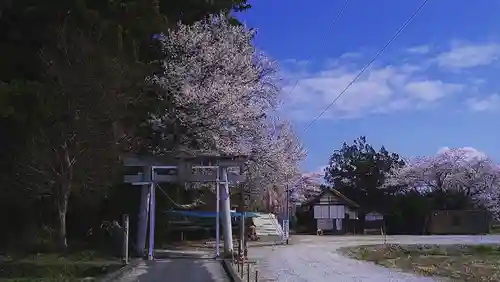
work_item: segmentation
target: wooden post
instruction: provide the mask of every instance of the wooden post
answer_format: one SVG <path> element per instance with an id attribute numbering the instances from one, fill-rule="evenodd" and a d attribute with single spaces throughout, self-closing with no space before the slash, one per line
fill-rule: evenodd
<path id="1" fill-rule="evenodd" d="M 241 270 L 240 268 L 241 271 L 240 273 L 241 275 L 242 280 L 244 276 L 244 262 L 245 261 L 241 260 Z"/>
<path id="2" fill-rule="evenodd" d="M 250 282 L 250 263 L 247 263 L 247 282 Z"/>
<path id="3" fill-rule="evenodd" d="M 126 214 L 124 214 L 123 217 L 123 262 L 124 264 L 128 264 L 129 252 L 129 216 Z"/>
<path id="4" fill-rule="evenodd" d="M 289 231 L 290 219 L 289 200 L 290 202 L 289 195 L 289 190 L 288 183 L 285 187 L 286 191 L 286 201 L 285 206 L 286 210 L 285 215 L 286 213 L 287 227 L 283 226 L 283 228 L 287 228 L 286 241 L 287 246 L 289 243 Z"/>
<path id="5" fill-rule="evenodd" d="M 245 260 L 248 260 L 248 251 L 247 244 L 247 240 L 245 240 L 244 243 L 244 248 L 243 255 Z"/>
<path id="6" fill-rule="evenodd" d="M 240 184 L 240 194 L 241 192 L 240 199 L 239 211 L 240 213 L 240 235 L 239 250 L 238 254 L 241 259 L 243 256 L 243 250 L 245 243 L 245 214 L 245 196 L 243 186 L 243 184 Z"/>

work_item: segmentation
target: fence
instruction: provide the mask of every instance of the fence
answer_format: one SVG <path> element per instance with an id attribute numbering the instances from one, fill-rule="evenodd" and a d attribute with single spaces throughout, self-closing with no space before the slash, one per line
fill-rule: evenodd
<path id="1" fill-rule="evenodd" d="M 238 258 L 240 259 L 233 259 L 229 261 L 229 266 L 230 270 L 229 271 L 233 277 L 237 276 L 241 282 L 258 282 L 259 280 L 259 271 L 255 269 L 256 262 L 252 262 L 243 258 Z"/>

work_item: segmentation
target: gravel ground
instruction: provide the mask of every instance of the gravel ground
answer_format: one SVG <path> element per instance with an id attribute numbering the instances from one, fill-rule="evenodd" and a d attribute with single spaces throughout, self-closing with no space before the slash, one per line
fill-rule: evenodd
<path id="1" fill-rule="evenodd" d="M 306 236 L 294 235 L 292 245 L 286 246 L 252 248 L 249 252 L 250 259 L 258 259 L 259 281 L 316 282 L 344 281 L 349 282 L 353 281 L 360 282 L 420 282 L 443 281 L 443 279 L 419 276 L 386 268 L 367 262 L 363 262 L 345 257 L 338 253 L 337 249 L 341 247 L 361 245 L 383 244 L 385 239 L 381 236 Z M 395 244 L 477 244 L 500 243 L 500 236 L 494 235 L 486 236 L 387 236 L 385 242 Z"/>
<path id="2" fill-rule="evenodd" d="M 228 282 L 230 281 L 220 262 L 212 259 L 162 259 L 164 260 L 147 261 L 143 261 L 136 267 L 124 274 L 118 281 L 127 282 L 133 282 L 137 281 L 144 282 L 173 281 L 172 282 L 182 281 L 189 282 Z"/>

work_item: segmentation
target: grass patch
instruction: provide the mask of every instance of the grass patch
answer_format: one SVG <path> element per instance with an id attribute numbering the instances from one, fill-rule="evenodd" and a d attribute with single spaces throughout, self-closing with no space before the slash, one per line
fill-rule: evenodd
<path id="1" fill-rule="evenodd" d="M 7 281 L 11 282 L 16 281 L 78 281 L 83 279 L 92 280 L 122 267 L 121 261 L 117 258 L 110 258 L 91 251 L 84 251 L 86 252 L 73 253 L 65 255 L 55 254 L 44 254 L 22 255 L 18 254 L 10 255 L 0 255 L 0 281 Z"/>
<path id="2" fill-rule="evenodd" d="M 382 266 L 410 271 L 427 276 L 438 276 L 450 278 L 454 281 L 483 282 L 500 281 L 500 246 L 496 245 L 389 245 L 377 245 L 356 247 L 342 248 L 341 252 L 350 257 L 373 262 Z"/>
<path id="3" fill-rule="evenodd" d="M 490 234 L 500 234 L 500 225 L 493 225 L 490 230 Z"/>

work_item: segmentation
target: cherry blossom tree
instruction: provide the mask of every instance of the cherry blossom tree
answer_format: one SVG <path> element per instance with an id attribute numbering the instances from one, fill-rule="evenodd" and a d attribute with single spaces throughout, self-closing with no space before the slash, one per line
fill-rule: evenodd
<path id="1" fill-rule="evenodd" d="M 274 118 L 267 123 L 262 129 L 261 135 L 255 139 L 252 148 L 251 157 L 251 161 L 248 167 L 248 178 L 247 185 L 255 196 L 255 201 L 265 202 L 264 206 L 272 209 L 280 209 L 285 206 L 287 186 L 290 189 L 294 187 L 294 183 L 300 178 L 300 173 L 299 164 L 304 158 L 306 153 L 299 139 L 296 135 L 290 122 Z"/>
<path id="2" fill-rule="evenodd" d="M 158 142 L 153 148 L 154 153 L 183 149 L 202 150 L 218 154 L 247 154 L 252 158 L 248 165 L 246 189 L 258 196 L 258 201 L 262 201 L 262 195 L 272 195 L 270 201 L 278 201 L 283 197 L 285 184 L 292 182 L 299 174 L 299 163 L 303 158 L 305 153 L 290 123 L 275 116 L 281 90 L 279 86 L 276 64 L 253 46 L 252 42 L 255 32 L 244 27 L 231 25 L 226 16 L 220 15 L 187 26 L 182 24 L 164 34 L 156 36 L 160 43 L 164 58 L 160 63 L 160 70 L 154 75 L 148 78 L 150 85 L 156 88 L 158 106 L 151 116 L 150 124 Z"/>
<path id="3" fill-rule="evenodd" d="M 470 150 L 462 149 L 447 149 L 440 151 L 437 155 L 430 157 L 421 157 L 410 160 L 408 164 L 400 169 L 393 171 L 385 183 L 386 186 L 399 186 L 409 190 L 430 191 L 447 191 L 458 192 L 470 197 L 475 200 L 477 204 L 488 208 L 495 216 L 499 216 L 500 176 L 500 167 L 490 159 L 483 155 L 479 154 L 470 155 Z"/>
<path id="4" fill-rule="evenodd" d="M 160 71 L 148 80 L 160 88 L 158 94 L 159 108 L 152 116 L 151 121 L 156 132 L 161 135 L 162 149 L 174 149 L 182 146 L 227 154 L 249 153 L 251 149 L 249 143 L 260 131 L 267 114 L 277 106 L 280 89 L 278 85 L 277 68 L 273 61 L 257 50 L 251 42 L 255 32 L 240 26 L 231 25 L 225 16 L 220 15 L 189 25 L 180 24 L 174 29 L 158 37 L 164 57 Z"/>
<path id="5" fill-rule="evenodd" d="M 296 200 L 300 202 L 307 200 L 321 193 L 322 189 L 323 189 L 322 182 L 324 175 L 320 173 L 312 172 L 314 173 L 306 173 L 302 174 L 296 183 L 295 188 Z"/>

